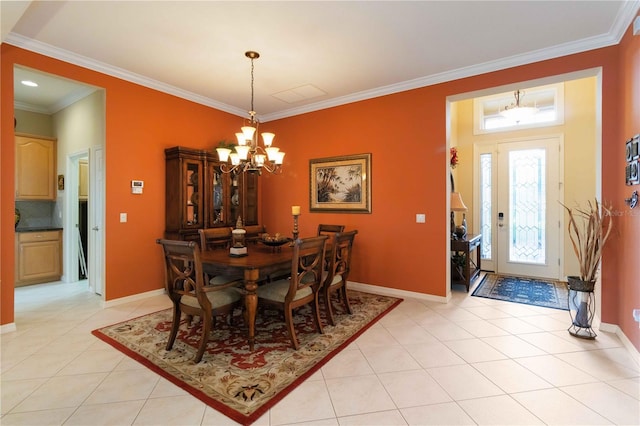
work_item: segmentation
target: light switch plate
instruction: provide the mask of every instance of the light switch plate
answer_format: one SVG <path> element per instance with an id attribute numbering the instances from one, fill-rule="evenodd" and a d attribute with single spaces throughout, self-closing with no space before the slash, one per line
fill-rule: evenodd
<path id="1" fill-rule="evenodd" d="M 416 214 L 416 223 L 425 223 L 426 221 L 426 215 L 424 214 Z"/>
<path id="2" fill-rule="evenodd" d="M 123 223 L 127 222 L 127 213 L 120 213 L 120 222 Z"/>

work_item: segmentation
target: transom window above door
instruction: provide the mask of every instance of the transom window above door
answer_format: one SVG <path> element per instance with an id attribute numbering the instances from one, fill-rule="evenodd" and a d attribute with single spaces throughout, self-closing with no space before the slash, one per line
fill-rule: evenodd
<path id="1" fill-rule="evenodd" d="M 480 134 L 509 131 L 528 128 L 552 126 L 564 124 L 564 83 L 528 88 L 523 88 L 513 91 L 473 99 L 474 117 L 474 134 Z M 503 116 L 503 112 L 514 108 L 517 104 L 521 107 L 535 109 L 535 113 L 528 116 L 521 117 L 516 120 Z"/>

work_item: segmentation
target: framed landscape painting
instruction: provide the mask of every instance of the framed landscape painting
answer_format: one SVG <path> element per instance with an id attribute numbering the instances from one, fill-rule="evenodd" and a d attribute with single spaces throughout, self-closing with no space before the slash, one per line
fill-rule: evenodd
<path id="1" fill-rule="evenodd" d="M 337 212 L 360 213 L 371 213 L 371 153 L 315 159 L 310 159 L 310 212 Z"/>

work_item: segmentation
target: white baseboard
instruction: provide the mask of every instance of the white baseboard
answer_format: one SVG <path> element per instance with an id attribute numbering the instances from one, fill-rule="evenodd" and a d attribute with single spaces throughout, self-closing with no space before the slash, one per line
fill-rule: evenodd
<path id="1" fill-rule="evenodd" d="M 626 349 L 635 363 L 640 369 L 640 353 L 633 344 L 622 331 L 618 325 L 605 323 L 601 323 L 598 329 L 605 332 L 615 333 L 620 339 Z"/>
<path id="2" fill-rule="evenodd" d="M 15 332 L 17 329 L 15 323 L 9 323 L 0 326 L 0 334 L 8 333 L 11 332 Z"/>
<path id="3" fill-rule="evenodd" d="M 133 295 L 108 301 L 103 301 L 100 305 L 104 308 L 108 308 L 116 306 L 135 301 L 142 300 L 147 298 L 165 294 L 165 290 L 164 289 L 159 289 Z"/>
<path id="4" fill-rule="evenodd" d="M 348 288 L 359 291 L 400 298 L 412 298 L 443 303 L 447 303 L 448 299 L 445 297 L 426 294 L 378 286 L 348 281 Z"/>

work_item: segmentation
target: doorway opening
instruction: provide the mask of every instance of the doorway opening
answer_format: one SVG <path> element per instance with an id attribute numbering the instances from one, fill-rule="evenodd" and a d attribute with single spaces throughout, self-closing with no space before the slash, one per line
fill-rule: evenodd
<path id="1" fill-rule="evenodd" d="M 96 158 L 104 159 L 106 109 L 104 89 L 55 75 L 16 65 L 14 69 L 14 114 L 16 118 L 16 131 L 55 138 L 57 142 L 57 159 L 56 174 L 64 177 L 65 184 L 57 192 L 50 224 L 63 229 L 62 248 L 63 282 L 75 282 L 88 284 L 89 291 L 102 295 L 104 278 L 104 249 L 95 249 L 104 247 L 104 235 L 100 233 L 90 234 L 93 227 L 101 228 L 104 215 L 104 165 L 95 168 Z M 23 80 L 38 80 L 43 91 L 26 90 L 19 83 Z"/>
<path id="2" fill-rule="evenodd" d="M 550 277 L 563 280 L 578 268 L 564 226 L 564 213 L 560 202 L 570 205 L 601 196 L 601 158 L 602 142 L 601 117 L 602 91 L 601 68 L 595 68 L 582 71 L 457 95 L 449 98 L 448 148 L 457 147 L 459 163 L 453 172 L 456 185 L 456 192 L 460 192 L 468 208 L 466 212 L 468 231 L 474 234 L 482 233 L 482 270 L 534 277 Z M 545 127 L 536 125 L 521 129 L 506 129 L 493 132 L 474 132 L 474 123 L 477 119 L 473 99 L 558 83 L 564 84 L 563 105 L 564 122 Z M 509 180 L 521 178 L 537 174 L 537 179 L 527 180 L 529 195 L 538 197 L 531 209 L 516 213 L 517 206 L 510 202 L 525 194 L 527 189 L 510 187 Z M 509 220 L 515 214 L 528 215 L 529 224 L 520 227 Z M 515 165 L 516 158 L 509 160 L 510 152 L 515 156 L 521 155 L 521 165 Z M 542 272 L 536 270 L 542 263 L 552 271 Z M 513 253 L 520 248 L 527 253 L 516 262 L 516 257 L 524 255 Z M 557 171 L 557 178 L 548 174 L 549 167 Z M 557 241 L 557 255 L 553 252 L 556 248 L 548 243 Z M 545 192 L 538 191 L 538 185 L 546 185 Z M 555 161 L 557 156 L 557 165 L 548 164 Z M 504 235 L 500 237 L 501 228 Z"/>

